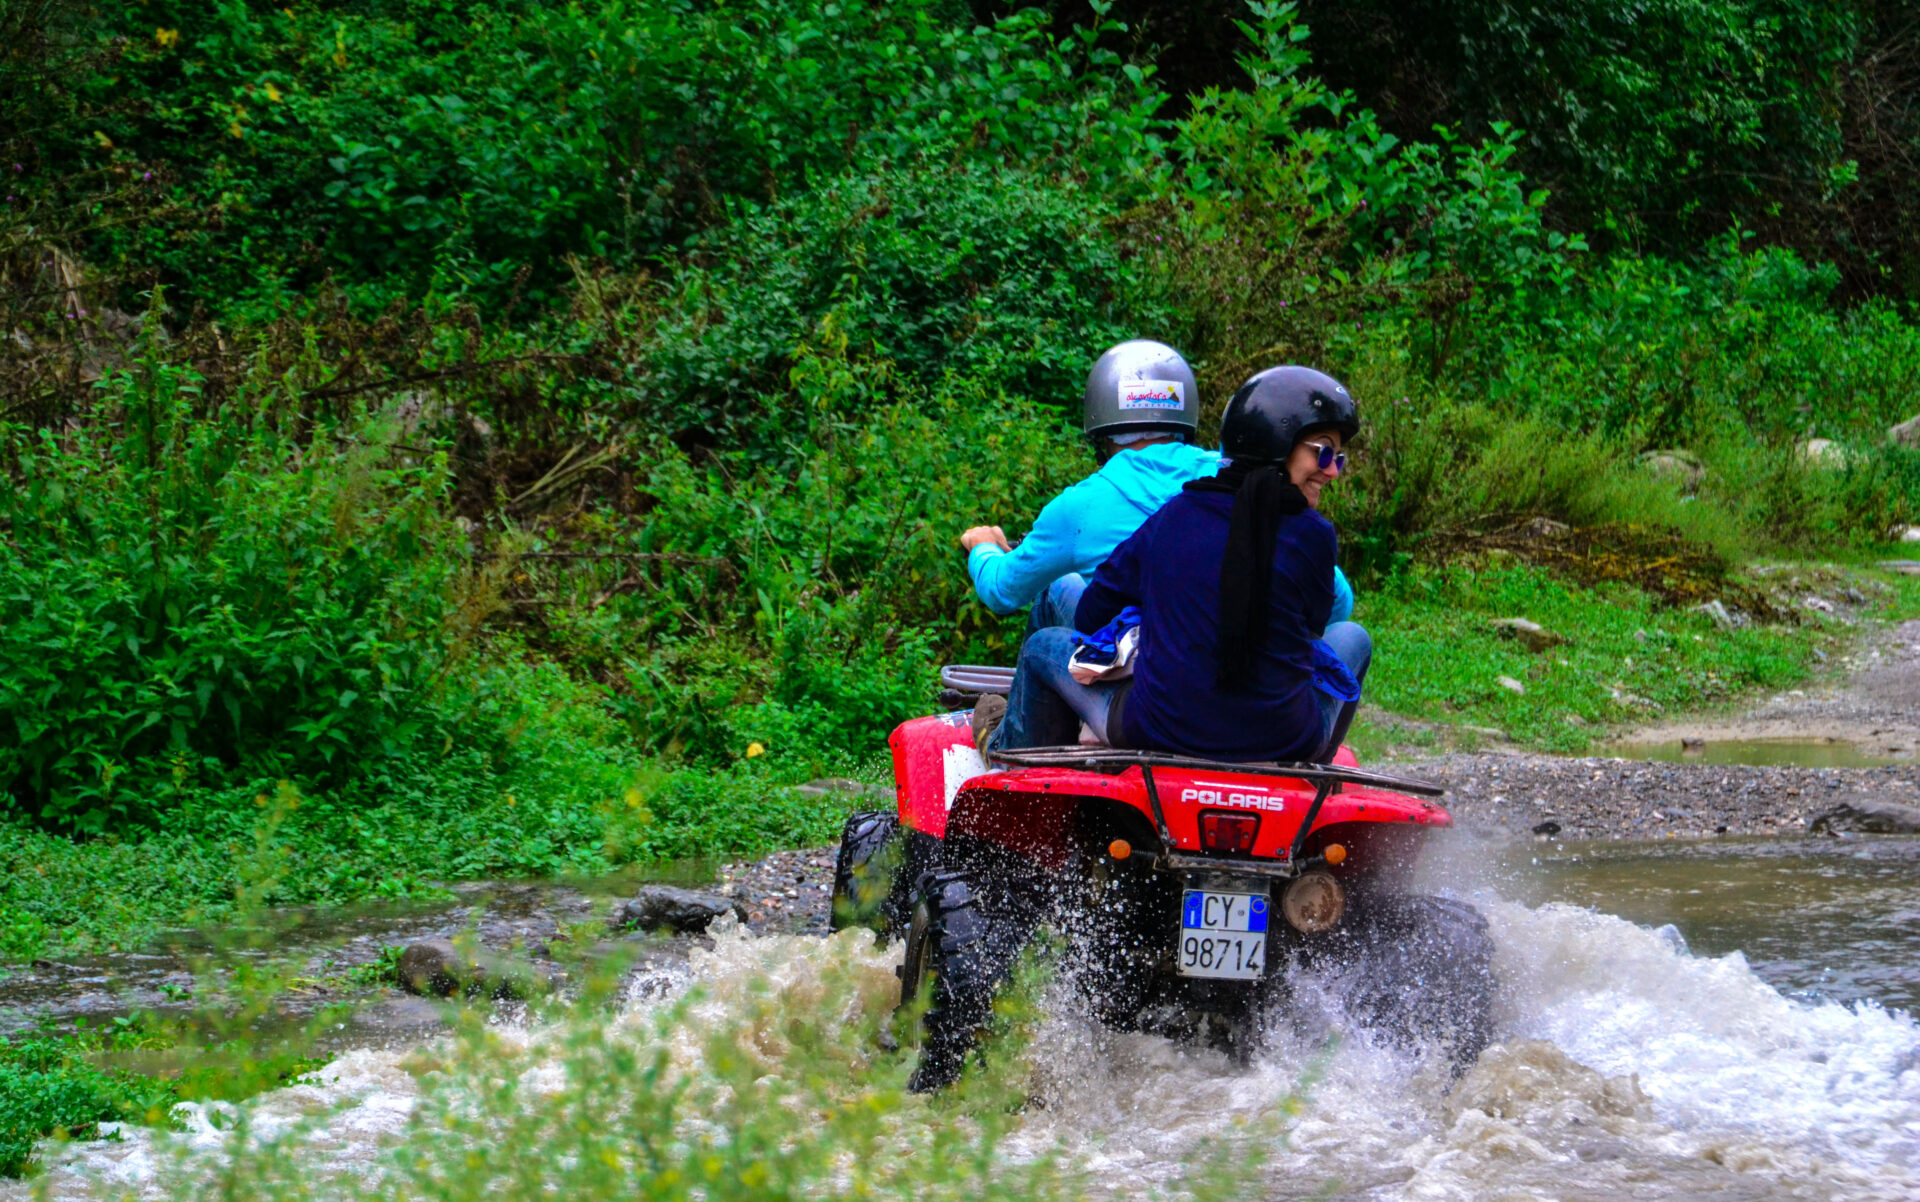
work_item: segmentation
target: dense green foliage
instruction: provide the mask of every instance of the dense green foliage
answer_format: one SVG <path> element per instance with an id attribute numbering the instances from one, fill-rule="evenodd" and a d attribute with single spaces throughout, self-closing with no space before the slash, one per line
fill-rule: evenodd
<path id="1" fill-rule="evenodd" d="M 1351 381 L 1369 417 L 1355 472 L 1329 502 L 1367 605 L 1411 644 L 1457 637 L 1410 615 L 1470 587 L 1442 565 L 1485 532 L 1534 516 L 1642 528 L 1684 544 L 1710 584 L 1748 553 L 1873 544 L 1920 515 L 1920 455 L 1882 438 L 1920 388 L 1920 338 L 1891 299 L 1836 308 L 1837 270 L 1725 229 L 1746 204 L 1705 194 L 1724 144 L 1741 172 L 1789 148 L 1827 176 L 1813 97 L 1841 58 L 1779 87 L 1766 56 L 1847 50 L 1845 20 L 1782 11 L 1715 42 L 1739 4 L 1646 5 L 1644 46 L 1595 5 L 1547 18 L 1481 13 L 1513 59 L 1474 58 L 1499 100 L 1429 131 L 1315 78 L 1325 46 L 1286 4 L 1253 3 L 1197 40 L 1239 59 L 1235 76 L 1161 75 L 1145 32 L 1107 5 L 972 24 L 951 0 L 867 3 L 424 0 L 380 6 L 63 2 L 6 11 L 0 145 L 9 174 L 0 224 L 0 601 L 1 849 L 0 946 L 16 957 L 57 941 L 108 942 L 230 901 L 263 828 L 280 863 L 270 900 L 339 901 L 466 875 L 604 870 L 636 859 L 741 853 L 831 837 L 838 805 L 783 788 L 823 772 L 872 771 L 891 725 L 929 704 L 938 659 L 1009 660 L 1018 628 L 974 603 L 952 539 L 976 521 L 1018 528 L 1092 462 L 1070 422 L 1086 365 L 1114 339 L 1160 336 L 1194 358 L 1211 420 L 1233 383 L 1276 359 L 1320 363 Z M 1801 669 L 1807 641 L 1759 635 L 1689 650 L 1688 669 L 1753 686 Z M 1590 252 L 1610 212 L 1642 224 L 1679 189 L 1702 199 L 1660 258 Z M 1375 696 L 1429 711 L 1447 674 L 1402 679 L 1384 655 Z M 1634 628 L 1667 622 L 1639 593 L 1578 594 Z M 1693 457 L 1700 479 L 1653 476 L 1636 456 L 1671 448 Z M 1700 63 L 1678 96 L 1646 88 L 1649 62 Z M 1551 585 L 1495 583 L 1502 602 L 1561 606 Z M 1543 706 L 1527 738 L 1577 744 Z M 1553 705 L 1602 718 L 1588 681 Z M 1842 451 L 1815 462 L 1796 445 L 1815 434 Z"/>
<path id="2" fill-rule="evenodd" d="M 1502 123 L 1523 131 L 1519 164 L 1531 180 L 1552 189 L 1551 219 L 1557 228 L 1585 230 L 1602 247 L 1691 256 L 1703 240 L 1737 227 L 1758 230 L 1773 244 L 1840 265 L 1851 294 L 1920 298 L 1920 258 L 1912 239 L 1920 126 L 1914 82 L 1920 47 L 1910 0 L 1851 0 L 1826 4 L 1791 4 L 1773 0 L 1577 0 L 1551 5 L 1517 5 L 1491 0 L 1301 0 L 1302 21 L 1313 29 L 1314 67 L 1336 88 L 1352 91 L 1396 136 L 1426 140 L 1436 125 L 1461 127 L 1470 138 L 1486 136 Z M 1158 45 L 1162 77 L 1177 94 L 1234 83 L 1241 0 L 1120 0 L 1113 11 Z M 1079 12 L 1072 0 L 1048 5 L 1063 26 Z M 977 0 L 976 13 L 1005 11 L 1015 6 Z"/>
<path id="3" fill-rule="evenodd" d="M 101 1122 L 160 1121 L 176 1096 L 167 1083 L 130 1073 L 101 1069 L 91 1060 L 96 1053 L 150 1046 L 155 1039 L 138 1021 L 120 1020 L 105 1028 L 64 1035 L 41 1033 L 0 1037 L 0 1178 L 22 1176 L 33 1162 L 35 1141 L 57 1133 L 83 1138 Z"/>

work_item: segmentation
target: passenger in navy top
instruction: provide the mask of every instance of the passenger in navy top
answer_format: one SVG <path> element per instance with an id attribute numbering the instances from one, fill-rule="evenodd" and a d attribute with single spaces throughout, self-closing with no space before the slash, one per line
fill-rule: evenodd
<path id="1" fill-rule="evenodd" d="M 1083 720 L 1094 735 L 1118 747 L 1166 751 L 1232 761 L 1330 761 L 1351 721 L 1372 649 L 1366 631 L 1353 622 L 1328 623 L 1334 605 L 1337 535 L 1318 509 L 1323 488 L 1342 473 L 1345 443 L 1358 432 L 1357 408 L 1343 385 L 1313 368 L 1281 366 L 1258 373 L 1235 392 L 1222 423 L 1222 450 L 1228 461 L 1218 476 L 1194 481 L 1153 515 L 1102 564 L 1078 605 L 1074 625 L 1083 632 L 1099 629 L 1130 604 L 1141 610 L 1141 637 L 1130 680 L 1087 686 L 1074 681 L 1066 669 L 1075 641 L 1067 629 L 1040 630 L 1023 646 L 1005 716 L 997 731 L 976 728 L 982 745 L 1002 749 L 1072 743 Z"/>

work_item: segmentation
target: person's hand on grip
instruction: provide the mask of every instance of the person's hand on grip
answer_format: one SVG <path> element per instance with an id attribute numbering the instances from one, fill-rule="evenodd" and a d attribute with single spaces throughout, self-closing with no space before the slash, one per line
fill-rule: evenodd
<path id="1" fill-rule="evenodd" d="M 1003 551 L 1011 551 L 1011 546 L 1002 529 L 997 526 L 978 526 L 967 529 L 960 537 L 961 547 L 970 553 L 976 546 L 987 544 L 996 546 Z"/>

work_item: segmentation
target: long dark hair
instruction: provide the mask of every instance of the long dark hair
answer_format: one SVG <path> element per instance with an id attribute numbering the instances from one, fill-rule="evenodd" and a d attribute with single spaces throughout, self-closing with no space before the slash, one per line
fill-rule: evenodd
<path id="1" fill-rule="evenodd" d="M 1192 481 L 1184 486 L 1188 491 L 1229 493 L 1234 496 L 1225 551 L 1220 568 L 1216 687 L 1227 692 L 1244 691 L 1252 682 L 1255 663 L 1266 645 L 1268 630 L 1267 600 L 1280 521 L 1308 509 L 1307 498 L 1291 480 L 1284 463 L 1237 461 L 1229 462 L 1216 476 Z"/>

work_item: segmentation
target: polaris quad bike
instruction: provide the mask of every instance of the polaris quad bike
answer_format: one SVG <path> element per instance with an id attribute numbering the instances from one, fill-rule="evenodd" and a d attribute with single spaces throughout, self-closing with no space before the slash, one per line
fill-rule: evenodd
<path id="1" fill-rule="evenodd" d="M 993 771 L 974 748 L 967 708 L 904 722 L 891 736 L 898 813 L 855 813 L 846 826 L 836 868 L 833 925 L 868 924 L 884 939 L 903 937 L 902 1005 L 932 984 L 916 1090 L 935 1090 L 956 1078 L 1020 952 L 1043 923 L 1063 942 L 1063 965 L 1097 1019 L 1112 1026 L 1207 1041 L 1246 1063 L 1262 1039 L 1262 1014 L 1286 998 L 1289 961 L 1320 970 L 1337 986 L 1345 1013 L 1393 1038 L 1445 1044 L 1457 1072 L 1472 1062 L 1489 1041 L 1493 980 L 1487 923 L 1470 905 L 1408 892 L 1412 867 L 1427 835 L 1452 822 L 1431 784 L 1364 771 L 1344 746 L 1331 765 L 1236 763 L 1084 745 L 997 752 Z M 1012 671 L 1002 668 L 945 668 L 943 702 L 969 705 L 980 693 L 1006 691 Z"/>

